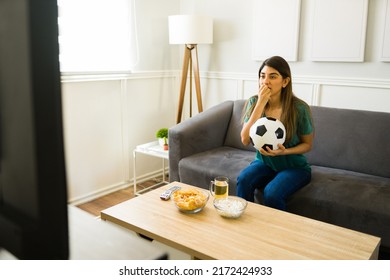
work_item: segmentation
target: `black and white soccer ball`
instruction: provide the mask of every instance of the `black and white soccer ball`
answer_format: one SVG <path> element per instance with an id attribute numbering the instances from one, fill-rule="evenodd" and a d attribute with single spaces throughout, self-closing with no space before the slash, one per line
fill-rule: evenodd
<path id="1" fill-rule="evenodd" d="M 262 117 L 255 122 L 250 129 L 250 138 L 253 145 L 258 151 L 261 148 L 266 149 L 267 146 L 274 150 L 278 150 L 278 144 L 283 144 L 285 141 L 286 133 L 285 128 L 282 122 L 274 118 L 268 117 Z"/>

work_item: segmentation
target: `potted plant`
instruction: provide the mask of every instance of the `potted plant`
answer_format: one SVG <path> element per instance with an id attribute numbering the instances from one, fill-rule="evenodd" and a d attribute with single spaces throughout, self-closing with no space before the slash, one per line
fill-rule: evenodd
<path id="1" fill-rule="evenodd" d="M 168 128 L 161 128 L 156 132 L 156 136 L 159 141 L 159 144 L 165 149 L 163 150 L 168 150 L 168 140 L 167 142 L 168 136 Z"/>

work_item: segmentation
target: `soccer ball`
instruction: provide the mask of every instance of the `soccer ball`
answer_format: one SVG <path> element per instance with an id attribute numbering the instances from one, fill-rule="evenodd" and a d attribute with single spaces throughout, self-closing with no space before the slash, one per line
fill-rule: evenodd
<path id="1" fill-rule="evenodd" d="M 267 146 L 274 150 L 278 150 L 278 144 L 283 144 L 285 140 L 286 133 L 285 128 L 282 122 L 274 118 L 268 117 L 262 117 L 255 122 L 250 129 L 250 138 L 253 145 L 258 151 L 261 148 L 266 149 Z"/>

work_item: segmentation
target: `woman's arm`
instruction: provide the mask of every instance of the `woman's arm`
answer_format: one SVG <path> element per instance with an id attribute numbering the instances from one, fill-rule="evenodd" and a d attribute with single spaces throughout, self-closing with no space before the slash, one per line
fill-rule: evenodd
<path id="1" fill-rule="evenodd" d="M 281 144 L 278 145 L 279 149 L 277 150 L 273 150 L 268 147 L 267 146 L 267 150 L 261 149 L 260 148 L 260 152 L 262 155 L 269 156 L 290 155 L 295 154 L 303 154 L 310 151 L 312 147 L 313 139 L 313 133 L 311 133 L 307 135 L 301 135 L 300 138 L 300 143 L 294 147 L 286 148 Z"/>
<path id="2" fill-rule="evenodd" d="M 265 107 L 270 97 L 271 93 L 270 89 L 266 86 L 262 85 L 259 89 L 258 96 L 258 100 L 248 121 L 244 123 L 243 127 L 241 131 L 241 140 L 244 145 L 246 145 L 250 144 L 250 136 L 249 134 L 251 126 L 260 118 L 262 117 Z"/>
<path id="3" fill-rule="evenodd" d="M 260 106 L 256 105 L 251 115 L 251 116 L 247 122 L 245 122 L 241 131 L 241 140 L 244 145 L 246 145 L 250 144 L 250 136 L 249 134 L 251 126 L 255 123 L 257 119 L 259 119 L 262 115 L 262 111 L 264 111 L 258 108 L 262 108 Z"/>

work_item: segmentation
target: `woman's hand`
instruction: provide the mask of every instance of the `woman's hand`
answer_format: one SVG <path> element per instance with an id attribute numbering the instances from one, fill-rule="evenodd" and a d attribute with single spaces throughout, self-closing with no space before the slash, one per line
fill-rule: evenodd
<path id="1" fill-rule="evenodd" d="M 266 149 L 261 148 L 259 151 L 262 155 L 266 156 L 270 156 L 272 157 L 281 155 L 285 152 L 286 148 L 282 144 L 278 144 L 278 148 L 277 150 L 273 150 L 268 146 L 267 145 Z"/>
<path id="2" fill-rule="evenodd" d="M 244 145 L 246 145 L 250 144 L 250 136 L 249 134 L 250 128 L 258 119 L 262 117 L 264 110 L 266 105 L 270 99 L 271 95 L 271 91 L 269 87 L 264 84 L 262 85 L 261 85 L 257 94 L 258 98 L 257 102 L 248 121 L 244 123 L 243 127 L 241 131 L 241 140 Z"/>
<path id="3" fill-rule="evenodd" d="M 300 136 L 300 140 L 301 142 L 297 145 L 293 147 L 289 147 L 288 149 L 283 145 L 282 144 L 278 144 L 278 148 L 277 150 L 273 150 L 267 146 L 266 149 L 261 148 L 259 151 L 262 155 L 267 156 L 275 156 L 286 155 L 299 154 L 303 154 L 310 151 L 312 147 L 313 137 L 313 133 L 306 135 L 302 135 Z"/>
<path id="4" fill-rule="evenodd" d="M 258 94 L 258 100 L 265 106 L 268 102 L 270 100 L 271 94 L 271 90 L 267 85 L 263 84 L 262 84 L 259 89 Z"/>

